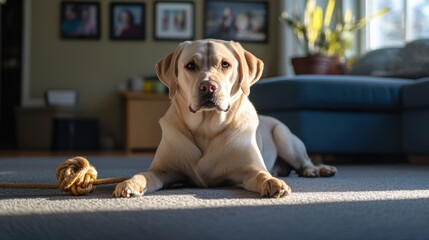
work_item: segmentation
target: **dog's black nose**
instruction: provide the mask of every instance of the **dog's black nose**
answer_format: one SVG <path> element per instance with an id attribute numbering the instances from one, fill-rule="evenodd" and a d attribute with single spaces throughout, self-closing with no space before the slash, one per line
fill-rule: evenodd
<path id="1" fill-rule="evenodd" d="M 204 81 L 200 83 L 200 89 L 201 93 L 206 94 L 210 94 L 215 92 L 218 88 L 218 86 L 216 82 L 208 80 L 209 81 Z"/>

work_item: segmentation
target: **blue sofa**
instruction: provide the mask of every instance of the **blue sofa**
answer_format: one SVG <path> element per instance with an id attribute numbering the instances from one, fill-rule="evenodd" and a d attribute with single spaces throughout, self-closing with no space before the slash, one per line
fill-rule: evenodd
<path id="1" fill-rule="evenodd" d="M 405 154 L 412 155 L 429 155 L 429 78 L 424 78 L 404 87 L 402 93 L 403 109 L 402 113 L 403 149 Z"/>
<path id="2" fill-rule="evenodd" d="M 389 48 L 371 52 L 364 56 L 349 73 L 355 75 L 300 75 L 292 77 L 277 77 L 262 79 L 252 87 L 250 98 L 259 113 L 276 117 L 287 125 L 306 144 L 308 152 L 316 154 L 383 154 L 424 155 L 429 154 L 429 77 L 416 80 L 400 78 L 367 76 L 375 72 L 379 74 L 389 70 L 389 60 L 395 59 L 395 55 L 402 51 L 398 48 Z"/>

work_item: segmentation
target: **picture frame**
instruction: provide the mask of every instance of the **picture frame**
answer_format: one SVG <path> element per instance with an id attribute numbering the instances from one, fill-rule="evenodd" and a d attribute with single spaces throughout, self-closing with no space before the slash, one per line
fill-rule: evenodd
<path id="1" fill-rule="evenodd" d="M 173 41 L 177 40 L 181 41 L 188 40 L 193 40 L 195 33 L 195 9 L 194 2 L 178 1 L 155 1 L 154 4 L 154 32 L 153 36 L 155 40 L 168 40 Z"/>
<path id="2" fill-rule="evenodd" d="M 63 39 L 99 39 L 101 34 L 100 15 L 100 6 L 99 2 L 69 1 L 61 1 L 60 8 L 60 37 Z"/>
<path id="3" fill-rule="evenodd" d="M 146 8 L 144 3 L 130 2 L 110 2 L 110 38 L 113 40 L 144 40 L 146 36 L 145 28 L 146 22 L 145 20 L 146 16 Z"/>
<path id="4" fill-rule="evenodd" d="M 269 6 L 268 1 L 238 1 L 216 0 L 207 0 L 204 5 L 204 38 L 214 38 L 228 40 L 233 40 L 243 42 L 247 42 L 264 43 L 268 42 L 268 34 Z"/>

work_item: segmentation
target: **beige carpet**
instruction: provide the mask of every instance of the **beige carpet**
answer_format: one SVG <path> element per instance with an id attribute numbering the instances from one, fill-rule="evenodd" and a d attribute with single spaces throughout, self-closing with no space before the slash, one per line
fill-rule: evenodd
<path id="1" fill-rule="evenodd" d="M 284 179 L 294 190 L 292 196 L 282 199 L 261 199 L 258 195 L 234 187 L 209 189 L 183 188 L 164 190 L 140 198 L 124 199 L 115 199 L 110 196 L 115 186 L 100 187 L 89 196 L 79 197 L 66 196 L 55 190 L 0 189 L 0 239 L 172 239 L 429 239 L 429 166 L 391 164 L 377 165 L 338 165 L 339 173 L 334 178 L 314 179 L 297 178 L 296 174 Z M 57 165 L 65 159 L 58 157 L 43 158 L 17 157 L 15 158 L 0 158 L 0 182 L 55 182 L 54 171 Z M 88 157 L 99 173 L 99 178 L 126 175 L 131 175 L 146 168 L 150 162 L 149 158 L 129 157 Z"/>

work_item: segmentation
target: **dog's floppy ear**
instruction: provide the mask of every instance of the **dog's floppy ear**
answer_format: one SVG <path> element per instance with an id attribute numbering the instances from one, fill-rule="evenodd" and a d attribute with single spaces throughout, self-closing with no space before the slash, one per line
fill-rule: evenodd
<path id="1" fill-rule="evenodd" d="M 179 44 L 175 51 L 171 53 L 167 56 L 159 61 L 155 66 L 157 75 L 161 82 L 169 88 L 169 98 L 172 99 L 174 95 L 175 95 L 178 88 L 177 79 L 178 69 L 177 62 L 183 48 L 184 43 Z"/>
<path id="2" fill-rule="evenodd" d="M 238 72 L 239 70 L 239 79 L 238 84 L 235 85 L 232 91 L 234 95 L 238 90 L 240 86 L 244 94 L 249 95 L 250 93 L 250 86 L 259 80 L 263 72 L 264 65 L 263 61 L 254 56 L 254 55 L 243 48 L 239 43 L 231 41 L 230 43 L 233 47 L 236 56 L 239 63 Z"/>

